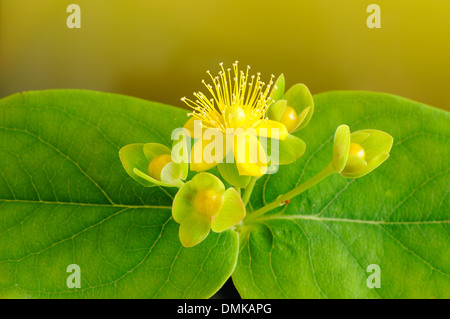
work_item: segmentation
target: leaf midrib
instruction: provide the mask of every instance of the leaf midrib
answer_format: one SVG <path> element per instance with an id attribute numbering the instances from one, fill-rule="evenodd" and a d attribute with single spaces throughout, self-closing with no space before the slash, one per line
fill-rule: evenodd
<path id="1" fill-rule="evenodd" d="M 441 220 L 419 221 L 394 221 L 390 222 L 381 220 L 380 221 L 374 220 L 364 220 L 354 219 L 340 218 L 324 217 L 320 217 L 316 215 L 286 215 L 276 214 L 255 219 L 252 223 L 262 222 L 269 220 L 293 220 L 298 219 L 309 220 L 313 220 L 321 222 L 340 222 L 357 223 L 364 224 L 387 225 L 399 225 L 422 224 L 441 224 L 450 223 L 450 220 Z"/>
<path id="2" fill-rule="evenodd" d="M 0 203 L 3 202 L 9 203 L 8 202 L 14 203 L 13 202 L 23 203 L 42 204 L 46 204 L 53 205 L 51 204 L 60 205 L 85 206 L 92 207 L 120 208 L 134 208 L 141 209 L 139 208 L 162 209 L 171 209 L 171 206 L 161 205 L 139 205 L 117 204 L 109 204 L 91 203 L 67 202 L 55 201 L 33 200 L 11 199 L 0 199 Z"/>

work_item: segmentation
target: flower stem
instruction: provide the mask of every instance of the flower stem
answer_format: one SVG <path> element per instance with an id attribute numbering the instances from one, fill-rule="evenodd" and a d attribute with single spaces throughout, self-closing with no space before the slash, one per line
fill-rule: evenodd
<path id="1" fill-rule="evenodd" d="M 285 201 L 289 200 L 305 191 L 316 184 L 332 174 L 337 172 L 334 167 L 331 163 L 316 175 L 302 184 L 283 195 L 278 196 L 276 200 L 269 204 L 257 210 L 246 218 L 247 223 L 248 222 L 257 218 L 274 209 L 280 207 L 280 204 L 285 202 Z"/>
<path id="2" fill-rule="evenodd" d="M 258 177 L 252 177 L 249 183 L 245 189 L 243 195 L 242 194 L 242 199 L 245 207 L 246 206 L 247 206 L 249 200 L 256 182 L 256 179 L 257 181 Z"/>

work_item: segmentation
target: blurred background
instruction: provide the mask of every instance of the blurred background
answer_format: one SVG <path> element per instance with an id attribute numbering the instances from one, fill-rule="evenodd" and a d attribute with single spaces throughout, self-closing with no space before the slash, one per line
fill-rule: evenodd
<path id="1" fill-rule="evenodd" d="M 181 96 L 191 96 L 192 92 L 202 89 L 201 80 L 206 77 L 205 70 L 218 71 L 219 61 L 228 65 L 237 59 L 244 68 L 248 64 L 268 78 L 273 74 L 284 73 L 289 86 L 298 82 L 304 82 L 314 94 L 331 90 L 368 90 L 392 93 L 445 109 L 450 110 L 450 0 L 379 0 L 375 1 L 381 8 L 381 29 L 369 29 L 365 23 L 369 14 L 365 8 L 375 0 L 270 0 L 172 0 L 168 1 L 120 0 L 0 0 L 0 98 L 19 91 L 58 88 L 78 88 L 120 93 L 179 106 Z M 68 29 L 66 6 L 76 2 L 81 8 L 81 29 Z"/>

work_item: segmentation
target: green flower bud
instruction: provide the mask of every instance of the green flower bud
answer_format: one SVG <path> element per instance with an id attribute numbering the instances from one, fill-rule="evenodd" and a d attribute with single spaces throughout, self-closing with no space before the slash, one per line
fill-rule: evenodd
<path id="1" fill-rule="evenodd" d="M 392 147 L 393 141 L 392 136 L 385 132 L 377 130 L 368 129 L 357 131 L 351 134 L 347 125 L 340 125 L 336 131 L 334 143 L 334 151 L 332 164 L 338 173 L 347 178 L 356 178 L 361 177 L 369 173 L 383 163 L 389 157 L 389 153 Z"/>
<path id="2" fill-rule="evenodd" d="M 175 221 L 180 224 L 179 233 L 179 237 L 181 242 L 184 247 L 192 247 L 198 244 L 206 238 L 211 228 L 215 232 L 222 232 L 230 228 L 240 222 L 246 214 L 244 205 L 240 196 L 234 188 L 230 188 L 226 191 L 224 185 L 220 179 L 209 173 L 199 173 L 191 180 L 182 186 L 175 196 L 172 208 L 172 215 Z"/>
<path id="3" fill-rule="evenodd" d="M 284 94 L 285 86 L 285 80 L 283 75 L 280 75 L 276 82 L 270 97 L 274 103 L 269 108 L 267 112 L 269 119 L 281 122 L 287 129 L 289 133 L 298 131 L 305 127 L 309 122 L 313 114 L 314 108 L 314 102 L 311 94 L 307 87 L 303 84 L 297 84 L 293 86 Z"/>
<path id="4" fill-rule="evenodd" d="M 183 184 L 182 180 L 186 178 L 188 168 L 186 163 L 177 163 L 172 160 L 171 151 L 168 147 L 157 143 L 137 143 L 124 146 L 119 152 L 120 159 L 127 173 L 135 180 L 144 186 L 149 187 L 159 186 L 172 187 L 181 187 Z"/>

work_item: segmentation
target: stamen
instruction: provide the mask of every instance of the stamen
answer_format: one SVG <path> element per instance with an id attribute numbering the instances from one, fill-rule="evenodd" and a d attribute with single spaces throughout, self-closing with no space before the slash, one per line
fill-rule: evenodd
<path id="1" fill-rule="evenodd" d="M 224 132 L 232 126 L 228 125 L 237 123 L 228 123 L 225 114 L 228 106 L 239 107 L 246 115 L 242 127 L 252 127 L 259 120 L 267 120 L 265 114 L 268 108 L 274 101 L 269 96 L 270 90 L 273 84 L 274 75 L 272 74 L 268 84 L 260 80 L 261 74 L 259 71 L 256 75 L 249 75 L 249 71 L 251 67 L 247 65 L 245 72 L 238 69 L 238 61 L 234 61 L 231 68 L 224 69 L 223 62 L 219 63 L 220 69 L 217 76 L 212 76 L 209 70 L 206 72 L 211 79 L 212 84 L 208 84 L 205 80 L 201 81 L 211 95 L 208 99 L 202 92 L 194 92 L 195 102 L 185 97 L 180 99 L 194 110 L 187 116 L 193 116 L 202 121 L 205 127 L 211 126 L 219 129 Z"/>

